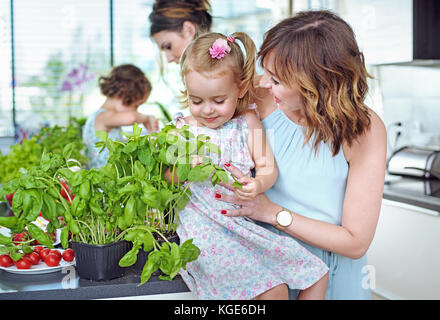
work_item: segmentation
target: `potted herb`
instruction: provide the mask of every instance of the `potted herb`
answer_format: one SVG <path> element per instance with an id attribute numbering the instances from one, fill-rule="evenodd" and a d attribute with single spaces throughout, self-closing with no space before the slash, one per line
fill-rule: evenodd
<path id="1" fill-rule="evenodd" d="M 133 265 L 137 260 L 140 249 L 149 255 L 143 267 L 140 284 L 146 283 L 154 271 L 159 270 L 163 273 L 160 278 L 170 280 L 176 276 L 179 270 L 198 257 L 200 250 L 189 240 L 182 244 L 169 239 L 176 238 L 177 216 L 178 210 L 184 208 L 190 197 L 189 183 L 167 182 L 162 173 L 168 168 L 177 175 L 180 181 L 203 181 L 210 178 L 213 184 L 223 181 L 227 182 L 228 176 L 224 170 L 212 164 L 206 156 L 203 163 L 192 168 L 190 158 L 196 154 L 203 156 L 209 151 L 220 152 L 217 146 L 209 142 L 209 137 L 202 135 L 196 137 L 189 131 L 187 125 L 179 129 L 172 125 L 167 126 L 159 132 L 144 136 L 140 135 L 141 130 L 135 123 L 132 134 L 126 134 L 127 142 L 108 139 L 106 132 L 97 132 L 101 140 L 97 145 L 109 149 L 109 158 L 106 166 L 89 170 L 81 169 L 74 172 L 69 168 L 72 166 L 71 155 L 74 150 L 73 144 L 69 144 L 64 147 L 62 155 L 43 154 L 39 165 L 32 168 L 26 173 L 4 185 L 0 192 L 0 196 L 15 192 L 13 206 L 16 221 L 9 223 L 13 232 L 20 232 L 38 217 L 39 211 L 43 212 L 43 216 L 50 221 L 48 228 L 58 228 L 62 226 L 61 241 L 63 247 L 67 248 L 70 234 L 76 257 L 77 267 L 80 277 L 97 280 L 115 277 L 123 274 L 123 268 Z M 49 245 L 48 240 L 34 230 L 35 236 L 40 243 Z M 66 190 L 63 180 L 67 182 L 72 190 Z M 67 200 L 60 194 L 63 190 L 67 195 Z M 82 248 L 86 248 L 86 253 L 82 254 Z"/>
<path id="2" fill-rule="evenodd" d="M 192 181 L 206 181 L 209 177 L 214 185 L 221 181 L 228 182 L 228 176 L 224 169 L 211 163 L 206 154 L 210 152 L 220 153 L 219 147 L 210 142 L 210 138 L 205 135 L 194 136 L 186 126 L 179 128 L 172 124 L 167 125 L 159 132 L 144 136 L 140 135 L 141 130 L 135 123 L 132 135 L 126 134 L 127 142 L 109 140 L 105 131 L 96 132 L 101 141 L 96 144 L 109 150 L 109 157 L 107 165 L 103 169 L 107 175 L 117 182 L 118 189 L 116 202 L 124 205 L 124 214 L 119 215 L 116 219 L 118 226 L 122 232 L 119 236 L 133 243 L 132 249 L 120 260 L 119 265 L 125 267 L 134 265 L 143 254 L 142 265 L 141 284 L 145 283 L 154 271 L 159 270 L 163 273 L 159 278 L 167 280 L 173 279 L 181 268 L 185 268 L 187 262 L 195 260 L 201 252 L 190 240 L 180 245 L 176 233 L 178 211 L 184 208 L 188 202 L 190 195 L 189 186 Z M 173 174 L 177 174 L 179 181 L 189 181 L 183 184 L 176 181 L 166 182 L 163 173 L 168 168 Z M 203 163 L 191 168 L 191 158 L 194 154 L 204 158 Z"/>

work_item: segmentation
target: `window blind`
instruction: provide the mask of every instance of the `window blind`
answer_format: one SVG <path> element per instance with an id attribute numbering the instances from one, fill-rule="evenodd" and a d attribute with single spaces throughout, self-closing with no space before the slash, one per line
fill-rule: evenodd
<path id="1" fill-rule="evenodd" d="M 0 136 L 6 137 L 10 137 L 14 136 L 13 119 L 12 84 L 12 64 L 11 41 L 11 20 L 10 1 L 0 1 L 0 76 L 0 111 L 1 115 L 0 120 Z"/>
<path id="2" fill-rule="evenodd" d="M 15 56 L 14 62 L 16 79 L 15 96 L 16 122 L 22 126 L 39 126 L 49 124 L 65 125 L 70 117 L 78 117 L 82 116 L 87 105 L 87 99 L 97 86 L 97 75 L 108 70 L 110 63 L 110 55 L 109 0 L 96 0 L 92 1 L 84 0 L 41 0 L 37 1 L 21 0 L 13 0 L 14 6 L 14 34 Z"/>

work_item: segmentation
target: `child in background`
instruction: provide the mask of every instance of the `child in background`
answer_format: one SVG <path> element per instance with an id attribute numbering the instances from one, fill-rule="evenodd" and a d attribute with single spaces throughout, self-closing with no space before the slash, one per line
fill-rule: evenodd
<path id="1" fill-rule="evenodd" d="M 151 91 L 151 84 L 142 71 L 134 65 L 127 64 L 114 67 L 108 76 L 102 76 L 98 79 L 101 92 L 106 98 L 105 102 L 96 112 L 89 116 L 86 123 L 83 128 L 83 139 L 88 148 L 89 168 L 96 167 L 100 167 L 106 164 L 108 156 L 108 150 L 104 148 L 103 152 L 99 152 L 101 148 L 96 148 L 95 145 L 99 140 L 96 135 L 96 130 L 103 130 L 107 132 L 110 139 L 119 140 L 123 139 L 121 126 L 127 126 L 135 124 L 133 123 L 143 124 L 150 133 L 158 130 L 158 122 L 155 117 L 142 114 L 137 111 L 138 107 L 147 101 Z"/>
<path id="2" fill-rule="evenodd" d="M 192 238 L 194 244 L 200 248 L 201 254 L 197 260 L 187 264 L 186 270 L 181 270 L 181 276 L 192 292 L 202 299 L 288 299 L 288 287 L 304 290 L 306 298 L 323 300 L 327 288 L 328 268 L 324 263 L 301 246 L 293 238 L 281 236 L 265 229 L 244 217 L 226 217 L 227 210 L 235 209 L 231 204 L 214 200 L 222 194 L 232 194 L 229 190 L 218 184 L 214 188 L 209 178 L 206 182 L 195 182 L 190 185 L 191 199 L 185 208 L 179 212 L 177 230 L 181 243 Z M 221 149 L 221 155 L 209 154 L 211 162 L 222 167 L 235 165 L 248 175 L 238 181 L 244 185 L 237 194 L 243 199 L 247 199 L 267 190 L 274 184 L 278 173 L 274 158 L 265 136 L 263 127 L 254 110 L 249 110 L 249 105 L 253 100 L 255 68 L 255 44 L 245 33 L 239 32 L 227 37 L 218 33 L 207 33 L 196 38 L 185 50 L 181 59 L 181 75 L 186 89 L 184 93 L 185 103 L 190 108 L 191 116 L 176 118 L 176 126 L 188 125 L 194 135 L 205 134 Z M 168 169 L 164 174 L 168 180 L 178 181 L 177 175 L 173 177 Z M 241 41 L 246 52 L 246 58 L 236 40 Z M 255 178 L 249 177 L 252 167 L 256 172 Z"/>

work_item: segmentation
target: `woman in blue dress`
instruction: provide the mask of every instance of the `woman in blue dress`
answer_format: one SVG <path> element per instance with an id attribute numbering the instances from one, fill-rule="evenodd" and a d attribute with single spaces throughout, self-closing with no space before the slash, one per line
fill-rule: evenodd
<path id="1" fill-rule="evenodd" d="M 363 102 L 368 89 L 367 82 L 368 73 L 351 27 L 336 15 L 328 11 L 307 11 L 283 20 L 266 33 L 259 55 L 264 72 L 259 82 L 261 92 L 267 94 L 256 103 L 279 169 L 278 179 L 272 188 L 250 201 L 241 199 L 238 191 L 233 195 L 223 195 L 219 200 L 241 205 L 241 209 L 229 210 L 227 216 L 248 216 L 273 231 L 286 234 L 293 237 L 327 264 L 329 268 L 329 285 L 325 299 L 370 299 L 370 285 L 373 281 L 365 255 L 374 235 L 380 210 L 385 173 L 386 151 L 386 132 L 382 120 Z M 232 167 L 230 172 L 239 178 L 243 175 L 238 169 Z M 294 299 L 298 292 L 290 291 L 290 297 Z"/>

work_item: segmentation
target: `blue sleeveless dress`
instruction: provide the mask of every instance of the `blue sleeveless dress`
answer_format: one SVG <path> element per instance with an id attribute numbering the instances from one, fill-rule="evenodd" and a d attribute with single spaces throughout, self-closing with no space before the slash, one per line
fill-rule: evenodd
<path id="1" fill-rule="evenodd" d="M 83 128 L 83 141 L 86 145 L 88 149 L 86 154 L 89 159 L 88 163 L 87 168 L 94 168 L 101 167 L 106 165 L 109 154 L 107 148 L 100 152 L 101 148 L 96 148 L 95 146 L 96 142 L 100 141 L 96 135 L 94 126 L 97 115 L 106 110 L 101 108 L 94 113 L 89 116 Z M 118 140 L 122 141 L 123 137 L 121 128 L 115 128 L 108 133 L 108 138 L 114 140 Z"/>
<path id="2" fill-rule="evenodd" d="M 312 145 L 313 137 L 309 143 L 303 147 L 304 137 L 302 127 L 292 121 L 278 108 L 262 121 L 269 142 L 272 148 L 279 171 L 279 176 L 274 186 L 265 193 L 270 200 L 294 212 L 306 217 L 334 224 L 341 225 L 343 204 L 348 174 L 348 166 L 342 150 L 334 158 L 328 145 L 322 143 L 316 155 Z M 327 264 L 329 268 L 329 285 L 325 299 L 370 299 L 370 290 L 368 286 L 367 262 L 365 256 L 359 259 L 352 259 L 315 247 L 296 239 L 301 244 Z M 267 224 L 258 223 L 274 232 L 285 235 L 287 234 Z M 289 295 L 291 299 L 295 299 L 299 290 L 290 290 Z"/>

